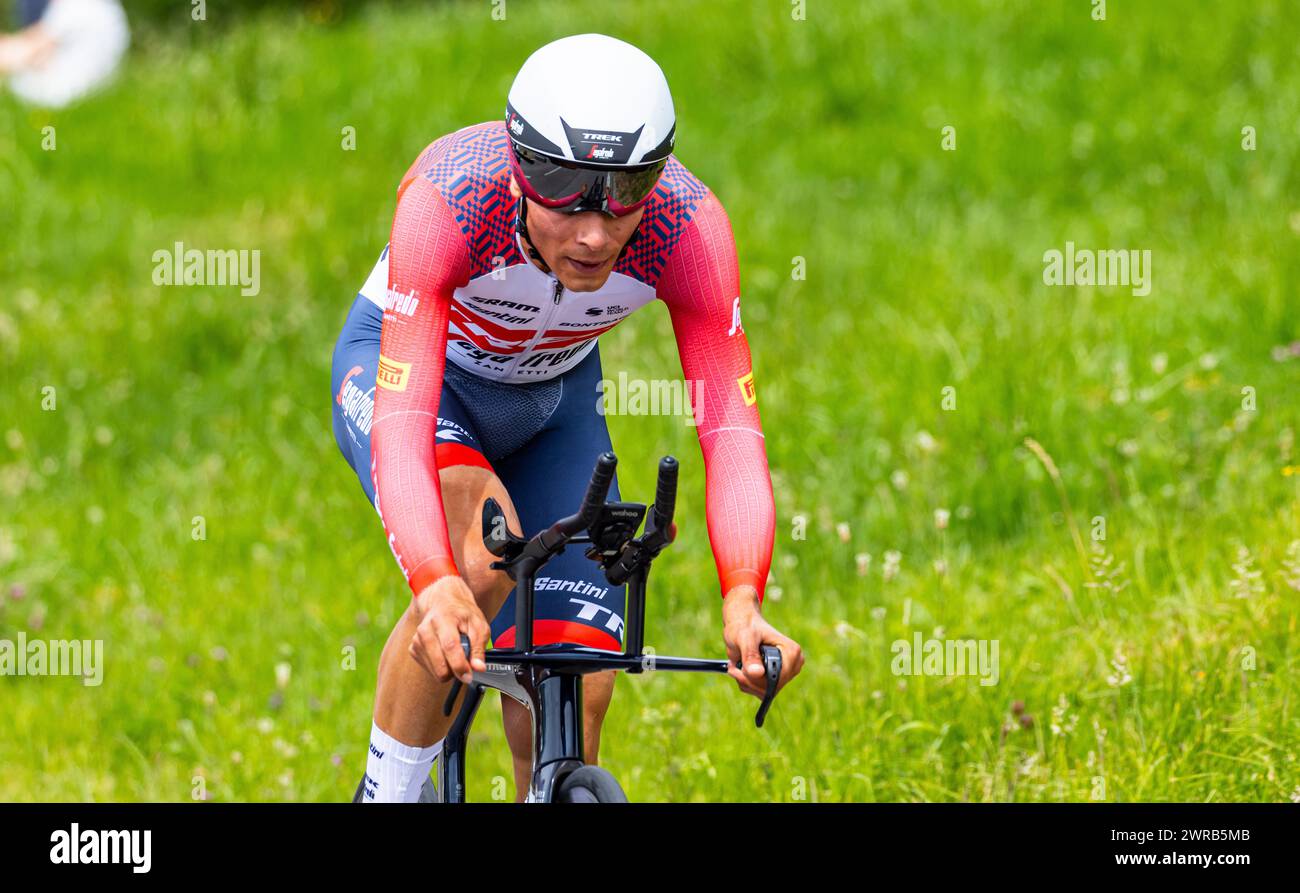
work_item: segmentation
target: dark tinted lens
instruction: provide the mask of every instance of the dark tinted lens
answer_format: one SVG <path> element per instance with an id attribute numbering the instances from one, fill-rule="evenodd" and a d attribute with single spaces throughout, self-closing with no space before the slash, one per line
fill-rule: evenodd
<path id="1" fill-rule="evenodd" d="M 657 183 L 667 162 L 666 159 L 646 168 L 615 172 L 610 187 L 610 199 L 623 207 L 630 207 L 644 200 L 650 193 Z"/>
<path id="2" fill-rule="evenodd" d="M 599 169 L 582 166 L 566 160 L 558 160 L 515 145 L 515 156 L 530 189 L 545 202 L 556 208 L 571 206 L 574 210 L 602 209 L 607 205 L 611 213 L 621 214 L 646 199 L 657 183 L 667 162 L 667 158 L 646 167 L 630 169 L 609 168 Z"/>
<path id="3" fill-rule="evenodd" d="M 545 200 L 566 202 L 574 200 L 583 194 L 594 180 L 593 172 L 584 170 L 523 150 L 517 150 L 517 156 L 520 168 L 530 187 Z"/>

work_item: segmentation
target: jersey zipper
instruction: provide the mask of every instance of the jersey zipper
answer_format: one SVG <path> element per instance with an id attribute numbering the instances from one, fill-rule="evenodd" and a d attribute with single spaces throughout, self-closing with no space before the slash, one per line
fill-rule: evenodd
<path id="1" fill-rule="evenodd" d="M 538 327 L 536 335 L 528 344 L 520 356 L 516 358 L 505 377 L 513 376 L 518 369 L 521 361 L 529 357 L 535 347 L 543 338 L 551 320 L 559 306 L 565 289 L 559 279 L 552 274 L 547 274 L 553 281 L 553 302 L 544 318 L 539 318 L 537 323 Z"/>

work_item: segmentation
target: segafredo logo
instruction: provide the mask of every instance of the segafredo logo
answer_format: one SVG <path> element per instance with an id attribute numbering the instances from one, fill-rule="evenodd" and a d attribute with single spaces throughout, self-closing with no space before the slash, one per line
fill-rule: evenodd
<path id="1" fill-rule="evenodd" d="M 374 399 L 374 387 L 364 392 L 351 380 L 364 369 L 358 365 L 350 370 L 344 380 L 336 399 L 337 404 L 341 407 L 345 417 L 360 430 L 363 435 L 369 436 L 373 423 Z"/>
<path id="2" fill-rule="evenodd" d="M 414 315 L 418 307 L 419 300 L 413 288 L 407 294 L 393 289 L 386 289 L 384 307 L 385 311 L 402 314 L 409 317 Z"/>
<path id="3" fill-rule="evenodd" d="M 524 130 L 524 126 L 522 122 L 519 118 L 512 114 L 509 123 L 509 128 L 514 135 L 519 136 L 523 134 Z"/>
<path id="4" fill-rule="evenodd" d="M 638 144 L 644 125 L 631 132 L 609 131 L 594 131 L 572 127 L 561 119 L 564 130 L 575 159 L 581 158 L 618 164 L 628 163 L 631 150 Z"/>

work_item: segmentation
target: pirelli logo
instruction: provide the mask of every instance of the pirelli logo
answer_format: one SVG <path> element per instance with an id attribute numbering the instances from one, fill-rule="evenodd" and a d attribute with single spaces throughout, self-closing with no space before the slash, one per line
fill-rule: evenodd
<path id="1" fill-rule="evenodd" d="M 755 404 L 757 399 L 755 390 L 754 377 L 752 371 L 736 380 L 741 391 L 744 402 L 747 406 L 751 406 Z"/>
<path id="2" fill-rule="evenodd" d="M 376 381 L 379 387 L 394 391 L 402 391 L 406 389 L 411 368 L 411 364 L 387 358 L 381 354 L 379 358 Z"/>

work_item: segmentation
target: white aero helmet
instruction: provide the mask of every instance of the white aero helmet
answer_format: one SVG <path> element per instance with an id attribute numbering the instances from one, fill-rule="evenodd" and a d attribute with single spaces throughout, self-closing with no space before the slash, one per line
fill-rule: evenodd
<path id="1" fill-rule="evenodd" d="M 606 35 L 582 34 L 556 40 L 535 51 L 520 68 L 508 95 L 505 124 L 512 144 L 511 158 L 517 180 L 527 197 L 549 208 L 570 212 L 599 210 L 616 217 L 631 212 L 648 200 L 673 148 L 675 129 L 674 107 L 665 76 L 656 62 L 636 47 Z"/>

